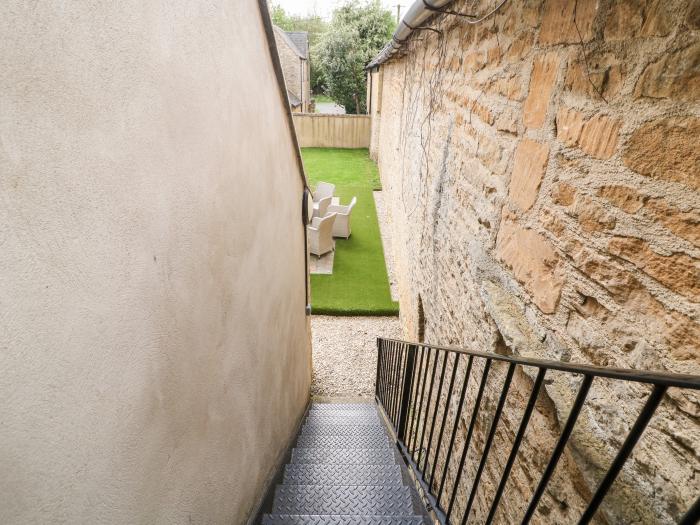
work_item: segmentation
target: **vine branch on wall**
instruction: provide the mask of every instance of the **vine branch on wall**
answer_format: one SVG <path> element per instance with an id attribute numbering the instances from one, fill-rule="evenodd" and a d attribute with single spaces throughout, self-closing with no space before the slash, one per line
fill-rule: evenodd
<path id="1" fill-rule="evenodd" d="M 606 104 L 609 104 L 608 100 L 604 97 L 602 86 L 599 89 L 592 80 L 591 78 L 589 66 L 584 43 L 582 35 L 577 22 L 577 14 L 578 0 L 575 0 L 574 4 L 573 17 L 573 22 L 578 35 L 583 57 L 586 72 L 586 76 L 589 83 L 593 89 L 600 97 Z"/>

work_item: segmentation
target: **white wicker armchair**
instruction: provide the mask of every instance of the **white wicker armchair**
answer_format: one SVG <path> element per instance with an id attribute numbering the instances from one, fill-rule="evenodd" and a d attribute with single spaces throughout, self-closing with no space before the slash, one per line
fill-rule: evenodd
<path id="1" fill-rule="evenodd" d="M 312 219 L 311 225 L 307 226 L 307 240 L 310 253 L 320 257 L 326 253 L 334 250 L 335 246 L 332 235 L 333 227 L 336 217 L 336 213 L 332 213 L 324 217 L 317 217 Z"/>
<path id="2" fill-rule="evenodd" d="M 351 223 L 350 223 L 352 211 L 357 201 L 356 197 L 353 197 L 349 205 L 345 206 L 339 205 L 332 205 L 327 208 L 327 213 L 336 213 L 336 218 L 333 227 L 333 237 L 342 237 L 347 239 L 351 234 Z"/>
<path id="3" fill-rule="evenodd" d="M 328 208 L 331 204 L 332 200 L 332 196 L 328 196 L 321 199 L 313 204 L 313 213 L 312 217 L 324 217 L 327 213 Z"/>
<path id="4" fill-rule="evenodd" d="M 319 182 L 316 189 L 313 193 L 313 199 L 314 203 L 318 203 L 321 200 L 327 197 L 333 197 L 335 188 L 334 184 L 323 182 Z"/>

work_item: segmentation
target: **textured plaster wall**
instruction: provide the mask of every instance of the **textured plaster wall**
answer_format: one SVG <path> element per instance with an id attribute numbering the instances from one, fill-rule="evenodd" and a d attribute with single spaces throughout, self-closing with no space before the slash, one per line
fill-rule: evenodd
<path id="1" fill-rule="evenodd" d="M 700 127 L 700 12 L 695 1 L 509 1 L 496 15 L 475 26 L 454 17 L 438 16 L 430 24 L 442 34 L 422 30 L 412 38 L 401 55 L 373 73 L 373 83 L 381 82 L 380 102 L 374 101 L 371 150 L 378 161 L 391 216 L 404 336 L 417 338 L 419 294 L 425 309 L 426 342 L 601 365 L 700 373 L 700 159 L 697 144 Z M 671 390 L 608 498 L 604 518 L 613 523 L 669 523 L 680 516 L 700 492 L 699 401 L 697 395 Z M 649 388 L 596 381 L 566 454 L 538 511 L 538 519 L 549 524 L 575 522 L 638 412 Z M 570 407 L 579 381 L 559 374 L 550 378 L 497 517 L 503 523 L 512 522 L 525 508 Z M 532 373 L 518 371 L 473 512 L 483 519 L 532 384 Z M 483 416 L 467 464 L 465 479 L 473 475 L 505 371 L 492 372 Z M 453 3 L 455 10 L 477 14 L 493 9 L 493 1 Z M 471 483 L 462 482 L 460 502 L 464 503 Z M 457 471 L 453 462 L 448 470 L 448 487 Z M 473 400 L 478 381 L 473 381 L 466 399 Z"/>
<path id="2" fill-rule="evenodd" d="M 163 523 L 238 524 L 247 519 L 307 403 L 310 380 L 310 348 L 305 306 L 304 241 L 300 218 L 302 186 L 257 2 L 239 0 L 196 3 L 180 1 L 43 4 L 9 1 L 0 6 L 0 304 L 0 523 Z"/>

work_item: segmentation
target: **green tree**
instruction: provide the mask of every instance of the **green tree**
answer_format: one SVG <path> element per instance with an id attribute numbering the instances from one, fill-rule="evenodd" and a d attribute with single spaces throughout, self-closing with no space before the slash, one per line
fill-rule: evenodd
<path id="1" fill-rule="evenodd" d="M 314 54 L 313 50 L 327 29 L 328 23 L 319 15 L 313 13 L 302 17 L 292 16 L 292 31 L 307 31 L 309 38 L 311 80 L 311 88 L 314 93 L 320 93 L 322 89 L 322 76 L 317 59 Z"/>
<path id="2" fill-rule="evenodd" d="M 344 106 L 348 113 L 362 113 L 366 111 L 366 78 L 364 67 L 382 48 L 391 37 L 395 27 L 395 22 L 391 12 L 383 8 L 378 0 L 349 0 L 346 4 L 335 10 L 327 31 L 322 35 L 314 49 L 314 56 L 320 70 L 327 94 L 338 103 Z"/>
<path id="3" fill-rule="evenodd" d="M 292 31 L 293 20 L 291 16 L 287 14 L 283 7 L 277 4 L 272 3 L 268 4 L 268 5 L 272 22 L 275 25 L 287 31 Z"/>

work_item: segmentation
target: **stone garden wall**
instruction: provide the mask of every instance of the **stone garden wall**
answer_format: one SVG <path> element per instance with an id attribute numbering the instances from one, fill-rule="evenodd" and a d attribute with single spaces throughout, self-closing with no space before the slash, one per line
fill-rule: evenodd
<path id="1" fill-rule="evenodd" d="M 656 1 L 512 0 L 481 24 L 471 25 L 459 17 L 439 15 L 429 25 L 438 31 L 414 32 L 403 53 L 373 73 L 372 130 L 372 153 L 378 161 L 391 219 L 404 336 L 414 340 L 418 334 L 418 301 L 423 302 L 426 342 L 512 354 L 601 365 L 700 373 L 700 4 L 689 0 Z M 678 518 L 700 490 L 700 459 L 690 440 L 700 432 L 698 398 L 671 389 L 607 501 L 605 519 L 612 523 L 666 523 Z M 597 381 L 537 517 L 547 523 L 575 522 L 643 403 L 648 387 Z M 581 381 L 554 373 L 548 382 L 497 518 L 507 523 L 523 512 Z M 488 489 L 498 478 L 534 377 L 527 371 L 517 372 L 496 444 L 472 513 L 481 517 L 490 502 Z M 451 9 L 478 15 L 494 8 L 494 1 L 454 2 Z M 491 378 L 487 406 L 494 407 L 505 372 L 498 368 Z M 474 446 L 479 451 L 490 419 L 484 414 Z M 474 472 L 480 456 L 469 454 L 466 471 Z"/>

